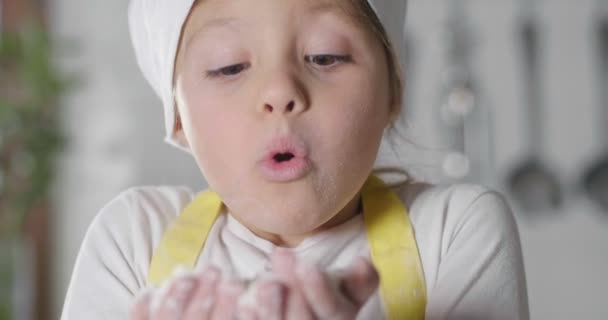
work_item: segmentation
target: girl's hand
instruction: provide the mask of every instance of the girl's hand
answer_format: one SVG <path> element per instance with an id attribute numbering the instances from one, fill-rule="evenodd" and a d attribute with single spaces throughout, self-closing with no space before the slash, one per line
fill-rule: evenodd
<path id="1" fill-rule="evenodd" d="M 363 258 L 357 258 L 339 279 L 330 279 L 327 274 L 312 265 L 297 261 L 293 254 L 283 251 L 273 254 L 272 262 L 274 271 L 284 282 L 269 282 L 260 284 L 258 288 L 257 301 L 255 308 L 239 308 L 239 319 L 289 319 L 326 319 L 330 320 L 355 319 L 361 308 L 378 287 L 379 277 L 373 266 Z"/>
<path id="2" fill-rule="evenodd" d="M 132 320 L 173 320 L 180 319 L 184 320 L 233 319 L 238 298 L 244 290 L 244 286 L 239 282 L 227 280 L 221 280 L 221 274 L 217 269 L 210 267 L 200 273 L 193 273 L 181 276 L 167 283 L 163 290 L 157 290 L 148 292 L 139 297 L 132 308 L 130 318 Z"/>

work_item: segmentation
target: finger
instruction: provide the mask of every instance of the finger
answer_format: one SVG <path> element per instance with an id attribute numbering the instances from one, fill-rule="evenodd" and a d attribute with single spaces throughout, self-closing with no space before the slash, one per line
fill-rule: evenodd
<path id="1" fill-rule="evenodd" d="M 223 279 L 220 283 L 216 291 L 217 301 L 214 307 L 211 319 L 223 320 L 228 319 L 232 319 L 236 314 L 238 299 L 241 294 L 244 293 L 245 289 L 244 285 L 239 281 Z"/>
<path id="2" fill-rule="evenodd" d="M 258 313 L 253 307 L 249 306 L 238 306 L 237 315 L 236 319 L 241 320 L 254 320 L 265 319 L 263 318 L 258 317 Z"/>
<path id="3" fill-rule="evenodd" d="M 196 288 L 197 284 L 197 279 L 193 276 L 182 276 L 175 280 L 170 285 L 160 305 L 158 310 L 155 314 L 155 318 L 162 319 L 177 319 L 181 318 L 185 308 L 189 304 L 192 294 Z"/>
<path id="4" fill-rule="evenodd" d="M 362 257 L 358 257 L 353 262 L 344 275 L 342 279 L 342 284 L 341 288 L 346 297 L 352 301 L 358 308 L 362 307 L 372 294 L 374 294 L 378 288 L 379 282 L 379 277 L 378 273 L 372 264 L 367 260 Z"/>
<path id="5" fill-rule="evenodd" d="M 283 319 L 294 320 L 311 320 L 318 319 L 314 315 L 312 310 L 308 304 L 303 294 L 300 290 L 289 287 L 286 296 L 285 309 L 284 311 L 285 315 Z"/>
<path id="6" fill-rule="evenodd" d="M 315 266 L 307 263 L 300 263 L 296 269 L 300 285 L 303 293 L 314 313 L 318 318 L 325 319 L 345 319 L 351 317 L 355 312 L 354 306 L 347 302 L 343 296 L 332 286 L 328 277 Z"/>
<path id="7" fill-rule="evenodd" d="M 283 318 L 285 298 L 288 289 L 278 281 L 266 281 L 259 284 L 257 288 L 257 299 L 258 303 L 257 312 L 259 319 L 278 320 Z"/>
<path id="8" fill-rule="evenodd" d="M 272 268 L 276 275 L 282 280 L 293 284 L 297 283 L 297 279 L 294 271 L 296 266 L 297 262 L 295 255 L 291 252 L 284 249 L 278 248 L 272 253 L 271 258 Z"/>
<path id="9" fill-rule="evenodd" d="M 271 259 L 273 270 L 278 278 L 285 283 L 287 292 L 284 295 L 285 303 L 284 301 L 283 311 L 285 315 L 284 319 L 295 319 L 302 320 L 315 319 L 311 308 L 300 288 L 298 278 L 295 272 L 297 265 L 297 260 L 294 254 L 288 250 L 278 249 L 272 253 Z"/>
<path id="10" fill-rule="evenodd" d="M 129 319 L 132 320 L 148 320 L 149 318 L 150 303 L 152 295 L 152 291 L 148 290 L 141 293 L 135 300 L 130 310 L 130 314 Z"/>
<path id="11" fill-rule="evenodd" d="M 183 315 L 183 320 L 189 320 L 193 319 L 200 320 L 205 320 L 210 319 L 212 310 L 216 300 L 216 289 L 221 275 L 219 270 L 214 267 L 209 267 L 200 272 L 197 275 L 198 284 L 197 288 L 193 294 L 189 305 L 186 309 Z"/>

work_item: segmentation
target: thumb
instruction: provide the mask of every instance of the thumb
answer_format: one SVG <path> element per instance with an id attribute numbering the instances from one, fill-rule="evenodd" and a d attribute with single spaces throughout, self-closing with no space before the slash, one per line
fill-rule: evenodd
<path id="1" fill-rule="evenodd" d="M 343 275 L 341 283 L 341 289 L 344 294 L 348 298 L 359 308 L 363 306 L 373 293 L 377 290 L 379 283 L 379 277 L 378 273 L 372 264 L 362 257 L 357 257 Z"/>
<path id="2" fill-rule="evenodd" d="M 295 272 L 297 263 L 297 259 L 293 253 L 287 250 L 281 248 L 277 248 L 272 254 L 271 258 L 272 268 L 273 270 L 279 278 L 289 284 L 293 285 L 297 283 L 297 278 Z"/>
<path id="3" fill-rule="evenodd" d="M 130 310 L 130 314 L 129 319 L 132 320 L 148 320 L 149 318 L 150 303 L 152 296 L 152 290 L 146 290 L 139 294 L 136 299 Z"/>

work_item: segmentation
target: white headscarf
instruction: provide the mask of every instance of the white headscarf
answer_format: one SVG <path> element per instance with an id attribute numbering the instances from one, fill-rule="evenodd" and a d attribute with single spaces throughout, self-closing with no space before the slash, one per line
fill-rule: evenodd
<path id="1" fill-rule="evenodd" d="M 173 92 L 173 82 L 174 64 L 183 25 L 195 0 L 131 0 L 128 11 L 130 33 L 137 61 L 145 77 L 162 101 L 164 112 L 166 134 L 165 141 L 183 150 L 188 151 L 186 146 L 181 145 L 175 136 L 175 100 Z M 403 59 L 404 49 L 404 34 L 407 0 L 368 0 L 380 20 L 383 24 L 395 49 L 398 59 Z"/>

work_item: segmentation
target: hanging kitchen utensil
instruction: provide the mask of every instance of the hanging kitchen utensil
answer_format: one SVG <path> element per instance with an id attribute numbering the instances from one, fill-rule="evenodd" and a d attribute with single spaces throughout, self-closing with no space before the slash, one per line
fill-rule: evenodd
<path id="1" fill-rule="evenodd" d="M 444 156 L 442 166 L 444 175 L 451 180 L 469 181 L 489 183 L 490 148 L 489 146 L 491 134 L 488 112 L 480 103 L 480 95 L 476 86 L 471 65 L 471 58 L 474 42 L 466 14 L 466 2 L 459 0 L 449 0 L 448 7 L 448 15 L 446 24 L 447 66 L 444 71 L 443 85 L 444 89 L 441 102 L 440 117 L 442 124 L 442 138 L 444 144 L 449 150 Z"/>
<path id="2" fill-rule="evenodd" d="M 598 204 L 601 209 L 608 214 L 608 15 L 600 19 L 596 30 L 598 49 L 598 55 L 600 79 L 598 87 L 598 92 L 600 96 L 598 110 L 599 115 L 597 124 L 599 129 L 598 140 L 601 149 L 599 158 L 589 168 L 584 175 L 582 184 L 585 191 L 591 200 Z"/>
<path id="3" fill-rule="evenodd" d="M 472 90 L 468 90 L 467 80 L 468 76 L 467 69 L 464 65 L 465 51 L 469 49 L 465 37 L 468 33 L 463 30 L 464 26 L 461 19 L 457 1 L 448 0 L 448 13 L 442 40 L 445 45 L 447 63 L 442 73 L 442 90 L 440 98 L 439 114 L 440 136 L 442 147 L 447 149 L 442 161 L 442 170 L 445 177 L 450 180 L 461 180 L 467 178 L 470 172 L 470 159 L 465 153 L 464 128 L 464 119 L 468 114 L 470 105 L 470 98 Z"/>
<path id="4" fill-rule="evenodd" d="M 511 172 L 507 182 L 513 196 L 527 213 L 545 212 L 556 209 L 561 205 L 562 197 L 560 184 L 556 176 L 543 161 L 540 153 L 544 142 L 542 121 L 541 116 L 542 98 L 541 72 L 539 62 L 540 49 L 538 24 L 535 18 L 532 0 L 522 0 L 525 4 L 525 12 L 521 29 L 521 41 L 524 63 L 524 76 L 523 80 L 526 112 L 527 118 L 522 122 L 527 123 L 528 145 L 527 159 Z"/>

